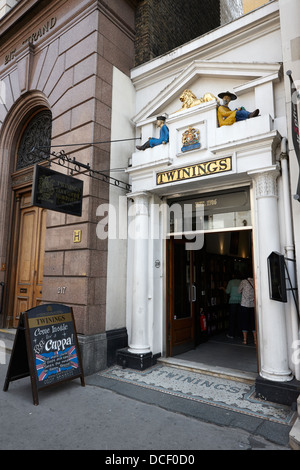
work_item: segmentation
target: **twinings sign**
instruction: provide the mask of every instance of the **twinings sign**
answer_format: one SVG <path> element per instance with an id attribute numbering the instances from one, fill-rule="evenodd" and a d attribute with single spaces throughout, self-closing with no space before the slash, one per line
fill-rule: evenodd
<path id="1" fill-rule="evenodd" d="M 159 185 L 200 177 L 221 173 L 227 172 L 232 170 L 232 156 L 223 158 L 207 162 L 200 163 L 189 166 L 157 173 L 156 184 Z"/>

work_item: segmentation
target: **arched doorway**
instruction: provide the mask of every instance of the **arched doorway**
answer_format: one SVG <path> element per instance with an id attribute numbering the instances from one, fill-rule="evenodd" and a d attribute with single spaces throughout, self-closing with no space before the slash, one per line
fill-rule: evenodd
<path id="1" fill-rule="evenodd" d="M 51 145 L 52 113 L 46 108 L 36 110 L 30 114 L 24 122 L 20 133 L 20 137 L 16 145 L 14 170 L 11 175 L 13 194 L 13 212 L 10 245 L 9 279 L 7 300 L 8 326 L 17 327 L 20 313 L 40 304 L 42 297 L 42 291 L 45 237 L 46 227 L 46 210 L 32 206 L 31 199 L 32 184 L 34 164 L 43 161 Z"/>

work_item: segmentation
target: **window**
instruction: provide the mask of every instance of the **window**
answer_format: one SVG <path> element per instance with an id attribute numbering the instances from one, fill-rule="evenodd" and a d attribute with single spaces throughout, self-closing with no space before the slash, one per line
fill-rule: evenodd
<path id="1" fill-rule="evenodd" d="M 43 110 L 34 116 L 30 121 L 23 132 L 17 154 L 17 170 L 25 168 L 43 160 L 49 155 L 51 144 L 52 122 L 52 113 L 48 110 Z"/>
<path id="2" fill-rule="evenodd" d="M 223 191 L 196 197 L 177 200 L 168 200 L 170 215 L 170 233 L 179 233 L 198 230 L 210 231 L 213 230 L 224 230 L 232 228 L 236 228 L 251 227 L 251 213 L 249 191 L 248 187 L 229 191 Z"/>

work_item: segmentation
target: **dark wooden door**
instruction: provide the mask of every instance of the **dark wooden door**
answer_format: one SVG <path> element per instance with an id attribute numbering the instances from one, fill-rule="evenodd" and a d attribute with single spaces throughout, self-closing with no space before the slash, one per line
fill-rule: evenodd
<path id="1" fill-rule="evenodd" d="M 193 251 L 187 250 L 185 240 L 170 239 L 168 243 L 168 303 L 167 307 L 168 311 L 168 322 L 167 327 L 168 341 L 168 355 L 173 356 L 189 350 L 195 346 L 195 304 L 197 296 L 195 280 L 194 255 Z"/>

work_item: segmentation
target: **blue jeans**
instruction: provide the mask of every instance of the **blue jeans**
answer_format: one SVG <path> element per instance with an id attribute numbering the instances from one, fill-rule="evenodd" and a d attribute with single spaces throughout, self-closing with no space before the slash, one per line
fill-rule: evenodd
<path id="1" fill-rule="evenodd" d="M 242 111 L 237 111 L 236 114 L 236 122 L 245 120 L 249 118 L 250 112 L 249 112 L 245 110 L 240 110 Z"/>

